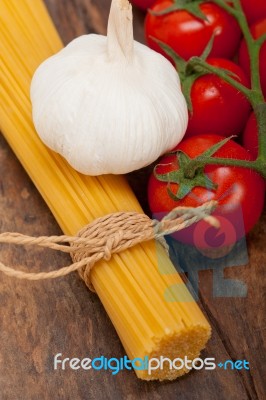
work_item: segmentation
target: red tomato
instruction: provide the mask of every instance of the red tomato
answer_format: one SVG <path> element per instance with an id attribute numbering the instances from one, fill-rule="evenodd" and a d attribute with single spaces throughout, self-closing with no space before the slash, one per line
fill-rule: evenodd
<path id="1" fill-rule="evenodd" d="M 217 76 L 213 74 L 207 74 L 196 79 L 192 87 L 191 94 L 191 99 L 193 108 L 193 112 L 190 116 L 186 136 L 187 137 L 205 133 L 213 133 L 228 136 L 239 134 L 245 126 L 251 109 L 248 100 L 237 90 Z M 216 67 L 223 68 L 232 72 L 238 76 L 238 81 L 247 86 L 249 83 L 244 73 L 239 66 L 229 60 L 223 59 L 208 59 L 208 63 Z"/>
<path id="2" fill-rule="evenodd" d="M 266 18 L 266 1 L 264 0 L 241 0 L 241 5 L 242 3 L 243 10 L 247 18 L 249 24 L 252 24 L 257 21 L 263 18 Z"/>
<path id="3" fill-rule="evenodd" d="M 157 16 L 147 13 L 145 24 L 145 33 L 147 42 L 150 47 L 160 53 L 165 55 L 157 43 L 154 42 L 151 37 L 154 37 L 169 45 L 177 53 L 186 60 L 193 56 L 200 56 L 207 45 L 214 32 L 216 33 L 213 48 L 210 54 L 211 57 L 231 58 L 235 55 L 241 39 L 241 31 L 235 19 L 222 9 L 209 1 L 200 5 L 200 10 L 207 16 L 207 21 L 197 18 L 185 10 L 174 11 L 165 15 Z M 159 11 L 166 9 L 173 4 L 173 0 L 157 0 L 150 10 Z"/>
<path id="4" fill-rule="evenodd" d="M 251 154 L 254 159 L 256 159 L 258 155 L 258 132 L 257 121 L 254 112 L 253 112 L 250 116 L 246 125 L 245 129 L 243 133 L 242 141 L 243 145 Z"/>
<path id="5" fill-rule="evenodd" d="M 148 185 L 148 199 L 150 208 L 155 217 L 159 219 L 162 217 L 161 213 L 166 213 L 178 206 L 186 206 L 195 207 L 201 205 L 205 202 L 213 199 L 218 201 L 218 206 L 214 213 L 220 221 L 221 225 L 220 230 L 212 232 L 214 237 L 223 233 L 224 239 L 223 244 L 231 244 L 242 237 L 251 230 L 260 217 L 263 209 L 265 189 L 263 178 L 255 172 L 246 168 L 225 166 L 218 166 L 210 165 L 205 167 L 204 171 L 211 180 L 218 185 L 217 191 L 197 186 L 192 191 L 181 200 L 177 201 L 173 200 L 169 195 L 167 191 L 167 183 L 159 181 L 153 174 L 150 177 Z M 194 158 L 201 154 L 206 150 L 223 139 L 225 139 L 221 136 L 210 134 L 207 134 L 183 140 L 176 148 L 186 153 L 189 157 Z M 229 140 L 226 144 L 215 153 L 215 157 L 228 158 L 233 158 L 249 160 L 251 157 L 248 152 L 243 147 L 231 140 Z M 196 224 L 179 232 L 177 238 L 186 243 L 194 244 L 201 240 L 199 233 L 199 225 L 203 231 L 208 228 L 205 222 L 201 221 Z M 162 158 L 156 170 L 157 173 L 166 173 L 178 169 L 178 162 L 176 156 L 171 154 Z M 170 187 L 176 193 L 179 185 L 171 182 Z M 162 167 L 161 164 L 167 164 Z"/>
<path id="6" fill-rule="evenodd" d="M 261 82 L 262 90 L 265 97 L 266 97 L 266 40 L 262 46 L 260 50 L 259 61 L 259 70 Z M 240 46 L 239 55 L 239 64 L 247 74 L 250 80 L 250 61 L 245 40 L 243 39 Z M 256 39 L 260 37 L 264 34 L 266 34 L 266 18 L 259 21 L 250 27 L 250 30 L 254 38 Z"/>
<path id="7" fill-rule="evenodd" d="M 136 6 L 144 10 L 145 10 L 152 6 L 155 2 L 155 0 L 131 0 L 131 3 Z"/>

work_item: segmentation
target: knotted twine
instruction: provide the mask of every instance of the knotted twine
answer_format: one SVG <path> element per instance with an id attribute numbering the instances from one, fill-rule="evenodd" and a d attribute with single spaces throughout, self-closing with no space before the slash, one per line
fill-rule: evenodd
<path id="1" fill-rule="evenodd" d="M 217 205 L 217 201 L 210 201 L 196 208 L 190 207 L 177 207 L 170 212 L 160 221 L 151 219 L 145 214 L 134 212 L 122 212 L 112 213 L 97 219 L 80 230 L 76 236 L 69 236 L 65 235 L 57 236 L 46 236 L 34 237 L 21 234 L 8 232 L 0 234 L 0 243 L 14 244 L 24 246 L 35 245 L 63 252 L 70 253 L 73 261 L 71 265 L 63 267 L 59 269 L 48 272 L 37 272 L 39 273 L 26 272 L 7 266 L 0 262 L 0 271 L 9 276 L 14 278 L 30 280 L 34 281 L 62 277 L 76 270 L 90 290 L 95 291 L 91 282 L 91 271 L 94 266 L 99 260 L 103 259 L 109 261 L 113 254 L 118 253 L 137 244 L 154 239 L 160 240 L 165 235 L 184 229 L 200 220 L 204 220 L 214 227 L 218 228 L 219 224 L 218 220 L 210 215 L 215 209 Z"/>

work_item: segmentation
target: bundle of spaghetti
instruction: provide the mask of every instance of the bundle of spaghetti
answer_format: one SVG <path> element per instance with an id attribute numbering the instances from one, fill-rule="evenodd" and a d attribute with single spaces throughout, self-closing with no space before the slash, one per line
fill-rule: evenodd
<path id="1" fill-rule="evenodd" d="M 73 235 L 89 222 L 96 218 L 112 212 L 121 211 L 142 211 L 140 206 L 124 177 L 107 175 L 96 177 L 85 176 L 75 171 L 58 155 L 48 149 L 40 140 L 33 128 L 29 95 L 30 81 L 35 70 L 42 61 L 62 48 L 62 43 L 45 7 L 41 0 L 0 0 L 0 50 L 2 57 L 0 111 L 1 130 L 16 155 L 48 205 L 64 233 Z M 197 357 L 205 345 L 210 335 L 211 328 L 160 244 L 150 241 L 138 245 L 119 254 L 115 254 L 110 261 L 100 261 L 93 270 L 91 278 L 94 287 L 112 321 L 130 359 L 163 356 L 173 359 L 177 357 Z M 170 370 L 166 364 L 163 369 L 157 369 L 150 375 L 147 370 L 135 372 L 141 379 L 173 379 L 187 372 L 186 368 Z"/>

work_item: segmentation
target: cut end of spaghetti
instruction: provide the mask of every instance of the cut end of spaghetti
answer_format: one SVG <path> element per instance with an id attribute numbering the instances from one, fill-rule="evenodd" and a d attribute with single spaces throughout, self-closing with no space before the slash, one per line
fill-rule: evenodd
<path id="1" fill-rule="evenodd" d="M 186 363 L 185 359 L 192 361 L 199 357 L 200 353 L 205 347 L 211 335 L 211 330 L 210 326 L 206 324 L 207 325 L 198 325 L 187 328 L 175 334 L 163 337 L 156 342 L 155 341 L 154 349 L 147 355 L 149 360 L 149 368 L 141 371 L 135 371 L 138 377 L 144 380 L 157 380 L 161 381 L 166 380 L 173 380 L 186 374 L 191 371 L 191 362 Z"/>

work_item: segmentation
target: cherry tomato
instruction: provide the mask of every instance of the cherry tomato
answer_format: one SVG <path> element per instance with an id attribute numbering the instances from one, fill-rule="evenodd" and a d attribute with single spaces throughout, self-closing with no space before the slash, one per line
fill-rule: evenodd
<path id="1" fill-rule="evenodd" d="M 259 70 L 261 82 L 262 90 L 265 97 L 266 97 L 266 40 L 262 46 L 260 50 L 259 61 Z M 250 61 L 249 57 L 246 43 L 244 39 L 243 39 L 240 46 L 239 55 L 239 63 L 240 65 L 246 73 L 250 80 Z M 259 21 L 254 24 L 249 28 L 254 38 L 256 39 L 260 37 L 264 34 L 266 34 L 266 18 Z"/>
<path id="2" fill-rule="evenodd" d="M 208 74 L 197 78 L 192 87 L 191 94 L 191 99 L 194 113 L 190 114 L 186 137 L 192 136 L 205 133 L 213 133 L 225 136 L 235 135 L 240 133 L 244 127 L 250 114 L 251 108 L 247 99 L 237 90 L 217 76 L 213 74 Z M 244 73 L 240 67 L 231 61 L 226 59 L 216 59 L 208 59 L 208 63 L 216 67 L 228 70 L 237 75 L 236 79 L 246 86 L 249 84 L 247 79 Z"/>
<path id="3" fill-rule="evenodd" d="M 252 24 L 257 21 L 263 18 L 266 18 L 266 1 L 264 0 L 241 0 L 241 4 L 243 8 L 243 10 L 247 18 L 249 24 Z"/>
<path id="4" fill-rule="evenodd" d="M 181 200 L 176 201 L 169 196 L 166 182 L 159 181 L 154 174 L 151 175 L 148 184 L 148 199 L 150 208 L 155 217 L 160 219 L 163 213 L 167 213 L 174 208 L 178 206 L 183 206 L 196 207 L 212 199 L 218 201 L 218 206 L 214 213 L 220 221 L 221 225 L 219 231 L 214 231 L 213 236 L 224 234 L 224 244 L 230 244 L 239 239 L 252 229 L 262 213 L 264 201 L 265 187 L 263 178 L 255 172 L 247 168 L 227 166 L 219 166 L 209 165 L 204 168 L 204 171 L 211 180 L 218 185 L 217 190 L 212 190 L 202 187 L 197 186 Z M 222 136 L 211 134 L 206 134 L 183 140 L 176 148 L 186 153 L 189 157 L 194 158 L 198 156 L 215 144 L 224 139 Z M 230 139 L 226 144 L 221 147 L 215 154 L 215 157 L 228 158 L 232 158 L 248 160 L 252 158 L 246 149 Z M 205 222 L 201 221 L 196 224 L 179 232 L 174 236 L 183 242 L 191 244 L 201 240 L 198 226 L 204 231 L 207 226 Z M 156 173 L 167 173 L 180 168 L 175 154 L 170 154 L 162 158 L 156 169 Z M 176 183 L 170 183 L 171 189 L 175 194 L 180 185 Z"/>
<path id="5" fill-rule="evenodd" d="M 152 6 L 155 2 L 155 0 L 131 0 L 131 3 L 136 6 L 144 10 L 145 10 Z"/>
<path id="6" fill-rule="evenodd" d="M 257 121 L 254 112 L 250 115 L 250 116 L 246 125 L 245 129 L 243 133 L 242 141 L 243 145 L 250 153 L 254 159 L 256 159 L 258 154 L 258 132 Z"/>
<path id="7" fill-rule="evenodd" d="M 178 54 L 186 60 L 193 56 L 200 56 L 214 33 L 216 33 L 213 48 L 210 54 L 211 57 L 231 58 L 235 55 L 241 39 L 241 31 L 235 19 L 217 5 L 210 2 L 200 4 L 200 8 L 202 12 L 207 18 L 206 20 L 200 19 L 194 16 L 185 10 L 174 11 L 165 15 L 157 16 L 147 12 L 145 23 L 145 33 L 147 42 L 150 47 L 160 53 L 165 55 L 164 51 L 151 39 L 154 37 L 169 45 Z M 150 10 L 158 12 L 165 9 L 173 5 L 173 0 L 157 0 Z"/>

